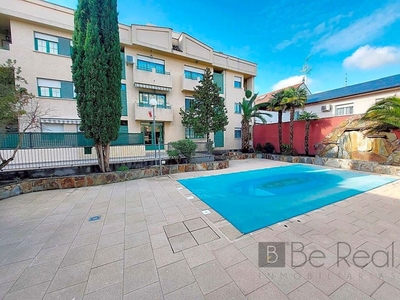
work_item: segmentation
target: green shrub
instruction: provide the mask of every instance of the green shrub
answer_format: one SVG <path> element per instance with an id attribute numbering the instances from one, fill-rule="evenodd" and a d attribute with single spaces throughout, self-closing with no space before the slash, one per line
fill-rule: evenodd
<path id="1" fill-rule="evenodd" d="M 261 153 L 263 149 L 262 150 L 262 145 L 259 143 L 258 142 L 255 148 L 255 152 L 257 153 Z"/>
<path id="2" fill-rule="evenodd" d="M 125 165 L 122 165 L 118 167 L 117 170 L 118 171 L 128 171 L 129 169 L 129 167 Z"/>
<path id="3" fill-rule="evenodd" d="M 175 150 L 179 152 L 179 156 L 180 155 L 184 156 L 190 163 L 191 158 L 195 155 L 195 151 L 197 147 L 197 146 L 192 140 L 186 139 L 185 140 L 181 140 L 169 143 L 174 148 L 172 149 L 167 151 L 167 154 L 171 157 L 168 151 L 170 151 L 170 153 Z M 173 156 L 176 157 L 176 152 L 172 152 Z"/>
<path id="4" fill-rule="evenodd" d="M 170 159 L 173 159 L 177 162 L 175 163 L 179 163 L 180 157 L 180 152 L 178 150 L 174 149 L 168 149 L 167 151 L 167 155 L 168 155 Z"/>
<path id="5" fill-rule="evenodd" d="M 275 149 L 273 144 L 269 142 L 266 142 L 262 147 L 263 152 L 266 153 L 274 153 Z"/>
<path id="6" fill-rule="evenodd" d="M 281 147 L 281 154 L 287 155 L 292 153 L 292 147 L 288 144 L 282 144 Z"/>

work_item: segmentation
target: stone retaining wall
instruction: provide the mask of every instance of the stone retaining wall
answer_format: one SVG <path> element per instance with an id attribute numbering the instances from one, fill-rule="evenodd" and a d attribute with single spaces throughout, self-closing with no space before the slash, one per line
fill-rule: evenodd
<path id="1" fill-rule="evenodd" d="M 245 159 L 256 158 L 256 153 L 250 153 L 232 152 L 228 152 L 223 155 L 224 158 L 231 160 L 240 160 Z"/>
<path id="2" fill-rule="evenodd" d="M 400 176 L 400 166 L 383 165 L 376 162 L 356 160 L 347 159 L 331 158 L 321 157 L 317 156 L 315 157 L 293 156 L 289 156 L 274 154 L 267 154 L 265 158 L 277 161 L 297 163 L 302 163 L 319 165 L 323 166 L 339 168 L 353 170 L 383 174 L 390 175 Z"/>
<path id="3" fill-rule="evenodd" d="M 99 173 L 72 176 L 31 179 L 18 183 L 0 187 L 0 200 L 3 199 L 21 194 L 39 191 L 58 189 L 76 188 L 90 186 L 100 185 L 137 179 L 158 176 L 160 171 L 159 167 L 150 167 L 152 168 L 140 169 L 133 169 L 126 171 L 119 172 Z M 162 166 L 162 175 L 163 175 L 187 172 L 224 169 L 229 167 L 229 160 L 192 164 L 171 165 Z"/>

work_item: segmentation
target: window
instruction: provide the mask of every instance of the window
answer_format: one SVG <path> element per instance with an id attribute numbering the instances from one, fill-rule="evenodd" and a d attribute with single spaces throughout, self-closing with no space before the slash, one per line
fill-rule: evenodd
<path id="1" fill-rule="evenodd" d="M 43 97 L 61 98 L 70 99 L 74 99 L 74 90 L 73 83 L 71 82 L 64 81 L 60 81 L 45 79 L 37 79 L 38 89 L 38 96 Z"/>
<path id="2" fill-rule="evenodd" d="M 241 128 L 237 127 L 235 127 L 234 132 L 234 138 L 236 139 L 240 139 L 241 137 Z"/>
<path id="3" fill-rule="evenodd" d="M 72 49 L 72 41 L 69 39 L 35 32 L 34 34 L 35 50 L 40 52 L 70 56 Z"/>
<path id="4" fill-rule="evenodd" d="M 156 108 L 171 108 L 169 104 L 166 103 L 166 95 L 164 94 L 159 94 L 144 92 L 139 92 L 139 106 L 144 107 L 151 107 L 150 103 L 150 99 L 156 98 L 157 102 Z"/>
<path id="5" fill-rule="evenodd" d="M 234 113 L 239 114 L 241 114 L 241 108 L 240 103 L 234 103 Z"/>
<path id="6" fill-rule="evenodd" d="M 155 69 L 155 72 L 161 74 L 166 74 L 165 69 L 165 63 L 163 60 L 157 59 L 151 57 L 147 57 L 139 55 L 138 54 L 137 61 L 137 69 L 145 71 L 152 72 L 152 69 Z"/>
<path id="7" fill-rule="evenodd" d="M 43 123 L 42 122 L 41 127 L 42 132 L 50 133 L 52 132 L 56 132 L 61 133 L 59 132 L 64 132 L 64 124 L 53 124 L 51 123 L 47 124 Z"/>
<path id="8" fill-rule="evenodd" d="M 126 86 L 125 84 L 121 84 L 121 101 L 122 111 L 121 115 L 123 116 L 127 116 L 127 101 Z"/>
<path id="9" fill-rule="evenodd" d="M 242 86 L 242 78 L 240 77 L 234 76 L 234 87 L 237 88 L 241 88 Z"/>
<path id="10" fill-rule="evenodd" d="M 185 66 L 184 69 L 184 74 L 186 79 L 195 80 L 202 80 L 203 78 L 204 70 L 187 66 Z"/>
<path id="11" fill-rule="evenodd" d="M 185 135 L 186 139 L 193 139 L 204 138 L 204 135 L 202 134 L 196 134 L 193 129 L 194 128 L 185 128 Z"/>
<path id="12" fill-rule="evenodd" d="M 190 108 L 193 104 L 194 99 L 192 98 L 185 98 L 185 111 L 189 110 Z"/>
<path id="13" fill-rule="evenodd" d="M 335 114 L 339 116 L 344 115 L 349 115 L 353 114 L 353 104 L 351 103 L 352 104 L 337 105 L 335 109 L 336 113 Z"/>

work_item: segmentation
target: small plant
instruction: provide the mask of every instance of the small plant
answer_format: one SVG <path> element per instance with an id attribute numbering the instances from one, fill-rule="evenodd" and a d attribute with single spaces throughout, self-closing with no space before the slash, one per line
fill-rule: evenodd
<path id="1" fill-rule="evenodd" d="M 128 171 L 129 169 L 130 168 L 126 165 L 122 165 L 118 167 L 117 170 L 118 171 Z"/>
<path id="2" fill-rule="evenodd" d="M 170 149 L 172 150 L 167 150 L 167 154 L 171 160 L 172 159 L 175 160 L 178 165 L 179 163 L 180 157 L 180 153 L 179 151 L 175 149 Z"/>
<path id="3" fill-rule="evenodd" d="M 263 154 L 264 153 L 270 153 L 268 154 L 274 153 L 275 149 L 273 144 L 269 142 L 266 142 L 262 147 Z"/>
<path id="4" fill-rule="evenodd" d="M 286 155 L 288 155 L 292 153 L 292 149 L 291 145 L 287 144 L 282 144 L 281 149 L 281 154 Z"/>
<path id="5" fill-rule="evenodd" d="M 263 149 L 261 144 L 259 143 L 258 142 L 255 148 L 255 152 L 257 153 L 261 153 Z"/>
<path id="6" fill-rule="evenodd" d="M 167 151 L 167 153 L 171 158 L 171 156 L 168 152 L 168 151 L 172 154 L 174 154 L 172 156 L 176 157 L 177 152 L 170 152 L 175 150 L 178 151 L 178 156 L 180 155 L 184 156 L 190 163 L 191 158 L 195 155 L 195 151 L 197 147 L 197 145 L 191 140 L 186 139 L 184 140 L 180 140 L 175 142 L 171 142 L 170 145 L 174 148 L 172 149 Z"/>

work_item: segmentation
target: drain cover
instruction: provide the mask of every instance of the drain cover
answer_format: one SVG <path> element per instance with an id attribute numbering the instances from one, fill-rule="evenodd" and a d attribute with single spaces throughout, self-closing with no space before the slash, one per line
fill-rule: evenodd
<path id="1" fill-rule="evenodd" d="M 98 215 L 99 216 L 94 216 L 90 217 L 88 221 L 91 222 L 92 221 L 96 221 L 100 219 L 102 217 Z"/>
<path id="2" fill-rule="evenodd" d="M 204 210 L 201 212 L 205 215 L 212 213 L 208 210 Z"/>

